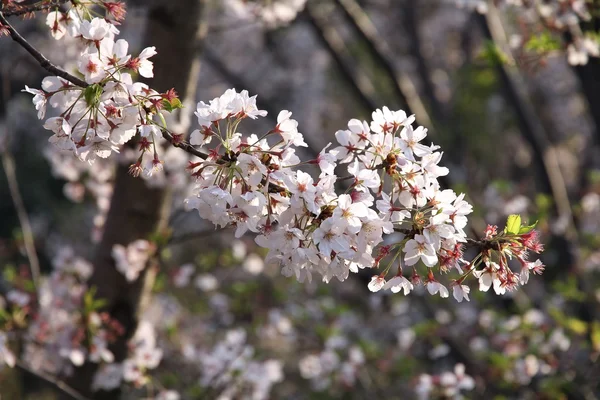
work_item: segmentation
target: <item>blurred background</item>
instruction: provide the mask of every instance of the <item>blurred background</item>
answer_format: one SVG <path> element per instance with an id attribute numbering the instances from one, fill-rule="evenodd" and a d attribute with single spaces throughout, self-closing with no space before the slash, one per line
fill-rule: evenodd
<path id="1" fill-rule="evenodd" d="M 152 87 L 158 90 L 177 89 L 190 113 L 198 100 L 208 101 L 232 87 L 258 95 L 258 107 L 268 111 L 268 117 L 247 127 L 246 133 L 269 131 L 280 109 L 292 110 L 309 147 L 304 158 L 315 156 L 351 118 L 370 120 L 372 110 L 385 106 L 416 114 L 417 123 L 429 128 L 429 138 L 444 149 L 443 164 L 451 170 L 444 184 L 467 195 L 475 210 L 469 223 L 474 236 L 481 236 L 487 223 L 502 226 L 508 214 L 519 214 L 532 223 L 537 220 L 546 249 L 542 257 L 547 270 L 520 290 L 501 296 L 473 289 L 470 303 L 429 296 L 422 290 L 408 296 L 368 292 L 365 281 L 371 276 L 352 275 L 346 282 L 303 283 L 281 276 L 278 266 L 263 263 L 264 254 L 249 237 L 234 241 L 231 230 L 219 231 L 182 208 L 182 199 L 191 182 L 175 155 L 172 169 L 154 182 L 127 178 L 126 167 L 111 160 L 95 171 L 53 151 L 24 86 L 38 87 L 45 73 L 27 53 L 5 36 L 0 42 L 0 132 L 3 171 L 0 175 L 0 254 L 2 307 L 15 303 L 14 292 L 33 293 L 27 285 L 32 263 L 38 265 L 43 278 L 52 275 L 54 261 L 68 250 L 100 267 L 114 243 L 146 237 L 159 225 L 160 259 L 146 279 L 148 289 L 126 283 L 118 273 L 93 274 L 95 287 L 113 286 L 122 292 L 110 299 L 109 311 L 122 322 L 131 337 L 139 319 L 154 326 L 163 353 L 161 363 L 150 372 L 153 384 L 141 390 L 126 384 L 106 398 L 153 398 L 164 388 L 176 390 L 182 399 L 401 399 L 426 398 L 521 399 L 596 399 L 600 397 L 600 70 L 598 45 L 600 5 L 586 1 L 368 0 L 175 0 L 171 1 L 127 1 L 128 16 L 120 28 L 133 53 L 151 44 L 157 47 Z M 22 34 L 57 65 L 75 66 L 77 53 L 66 41 L 54 41 L 48 33 L 43 12 L 37 18 L 11 21 Z M 0 397 L 10 399 L 59 399 L 58 389 L 32 372 L 3 369 L 0 373 Z M 30 368 L 63 378 L 85 394 L 90 382 L 78 384 L 59 362 L 47 363 L 49 348 L 20 349 Z M 142 202 L 142 217 L 131 217 L 109 208 L 113 194 L 118 204 Z M 219 358 L 220 345 L 228 340 L 242 346 L 244 356 L 226 362 Z M 184 133 L 196 122 L 185 112 L 177 122 Z"/>

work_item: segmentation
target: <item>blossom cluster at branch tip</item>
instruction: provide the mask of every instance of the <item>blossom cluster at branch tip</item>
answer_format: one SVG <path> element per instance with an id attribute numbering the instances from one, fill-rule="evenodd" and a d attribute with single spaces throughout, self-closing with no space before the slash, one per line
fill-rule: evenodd
<path id="1" fill-rule="evenodd" d="M 67 36 L 74 39 L 81 49 L 77 65 L 78 70 L 88 87 L 80 87 L 60 77 L 48 77 L 43 80 L 41 89 L 34 89 L 26 86 L 25 91 L 34 95 L 33 101 L 40 119 L 44 118 L 48 104 L 58 111 L 58 116 L 47 119 L 43 127 L 53 133 L 49 141 L 62 151 L 72 152 L 81 160 L 93 165 L 98 158 L 103 159 L 120 152 L 120 146 L 138 136 L 139 156 L 134 172 L 150 176 L 163 169 L 163 161 L 160 157 L 162 134 L 159 123 L 154 120 L 165 107 L 170 111 L 181 106 L 173 90 L 160 94 L 146 85 L 133 80 L 134 73 L 146 78 L 153 78 L 153 63 L 149 59 L 157 53 L 154 47 L 145 48 L 136 56 L 130 54 L 128 41 L 116 38 L 119 32 L 115 24 L 124 18 L 125 8 L 124 3 L 103 1 L 91 3 L 81 2 L 70 5 L 69 11 L 51 11 L 45 19 L 54 38 L 58 40 Z M 106 18 L 93 17 L 88 8 L 90 4 L 103 6 L 107 14 Z"/>
<path id="2" fill-rule="evenodd" d="M 450 171 L 439 165 L 442 155 L 437 145 L 421 143 L 427 137 L 427 128 L 413 126 L 415 118 L 400 110 L 379 109 L 373 112 L 371 121 L 349 120 L 348 129 L 336 132 L 337 146 L 328 145 L 312 160 L 301 162 L 295 148 L 307 146 L 290 111 L 284 110 L 279 113 L 276 125 L 263 135 L 244 135 L 238 131 L 243 119 L 263 117 L 267 113 L 257 108 L 255 96 L 229 89 L 222 95 L 207 103 L 200 101 L 195 112 L 200 128 L 191 133 L 190 142 L 210 154 L 206 160 L 190 163 L 189 169 L 197 184 L 193 195 L 184 200 L 187 208 L 197 210 L 200 216 L 221 227 L 234 226 L 236 238 L 249 231 L 256 234 L 256 244 L 269 250 L 265 261 L 278 263 L 284 275 L 310 281 L 315 273 L 326 283 L 334 277 L 341 281 L 365 267 L 383 270 L 373 277 L 367 288 L 374 292 L 384 289 L 408 294 L 422 282 L 430 294 L 449 298 L 449 290 L 440 280 L 443 273 L 455 271 L 459 276 L 450 282 L 456 301 L 469 300 L 470 287 L 462 282 L 470 275 L 477 275 L 480 261 L 489 261 L 494 255 L 480 256 L 475 264 L 463 259 L 463 248 L 467 240 L 465 229 L 472 206 L 464 200 L 464 195 L 442 187 L 437 179 Z M 302 165 L 316 165 L 320 173 L 317 179 L 297 168 Z M 340 182 L 350 181 L 343 194 L 339 194 Z M 335 170 L 346 170 L 347 178 L 339 179 Z M 393 267 L 398 272 L 388 281 L 386 277 Z M 411 272 L 410 278 L 403 277 L 405 272 Z"/>

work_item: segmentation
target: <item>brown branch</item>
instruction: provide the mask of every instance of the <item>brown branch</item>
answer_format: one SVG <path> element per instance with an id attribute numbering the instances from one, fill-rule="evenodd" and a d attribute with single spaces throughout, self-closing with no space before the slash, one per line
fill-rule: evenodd
<path id="1" fill-rule="evenodd" d="M 68 399 L 77 400 L 90 400 L 89 398 L 84 396 L 62 381 L 57 379 L 50 375 L 40 371 L 33 370 L 20 360 L 16 360 L 16 367 L 29 374 L 44 382 L 58 391 Z"/>
<path id="2" fill-rule="evenodd" d="M 173 146 L 181 149 L 186 152 L 190 154 L 198 157 L 205 160 L 208 158 L 208 154 L 205 153 L 197 149 L 188 142 L 183 140 L 180 140 L 173 135 L 168 129 L 161 127 L 162 136 L 166 140 Z"/>
<path id="3" fill-rule="evenodd" d="M 334 28 L 332 28 L 330 22 L 326 22 L 326 16 L 319 16 L 319 13 L 310 2 L 306 7 L 305 12 L 306 20 L 314 29 L 318 38 L 336 64 L 344 80 L 346 81 L 364 109 L 369 113 L 373 111 L 377 108 L 377 104 L 373 96 L 375 91 L 368 78 L 361 74 L 354 68 L 350 67 L 356 63 L 349 58 L 345 53 L 347 53 L 343 40 Z"/>
<path id="4" fill-rule="evenodd" d="M 6 175 L 10 193 L 17 215 L 23 236 L 23 241 L 34 287 L 37 293 L 40 287 L 40 271 L 39 260 L 37 256 L 34 237 L 28 214 L 22 197 L 20 192 L 17 178 L 15 170 L 15 162 L 13 156 L 6 148 L 1 153 L 2 164 Z"/>
<path id="5" fill-rule="evenodd" d="M 82 88 L 89 86 L 89 84 L 79 78 L 78 78 L 59 68 L 53 64 L 42 54 L 36 49 L 13 28 L 5 18 L 2 12 L 0 12 L 0 25 L 3 25 L 7 28 L 12 39 L 16 42 L 35 58 L 39 62 L 40 66 L 53 74 L 62 78 Z"/>
<path id="6" fill-rule="evenodd" d="M 39 260 L 36 252 L 34 236 L 30 221 L 19 187 L 16 171 L 14 158 L 9 149 L 9 138 L 8 119 L 7 125 L 2 143 L 0 143 L 0 156 L 7 179 L 10 195 L 12 199 L 22 231 L 25 250 L 30 268 L 32 281 L 36 290 L 39 290 L 40 272 Z M 4 73 L 5 82 L 2 96 L 4 105 L 8 103 L 9 99 L 10 83 L 8 74 Z M 4 68 L 6 73 L 7 68 Z"/>
<path id="7" fill-rule="evenodd" d="M 344 17 L 351 27 L 367 45 L 368 50 L 393 83 L 392 88 L 399 101 L 403 103 L 407 114 L 414 114 L 418 115 L 419 124 L 432 129 L 432 120 L 429 115 L 413 84 L 408 77 L 396 71 L 393 60 L 388 55 L 395 54 L 379 33 L 370 18 L 358 3 L 354 0 L 334 0 L 343 12 Z"/>
<path id="8" fill-rule="evenodd" d="M 46 1 L 35 4 L 22 6 L 17 4 L 12 9 L 8 9 L 2 12 L 6 17 L 13 16 L 18 16 L 27 14 L 32 13 L 38 11 L 45 11 L 71 1 L 72 0 L 53 0 L 51 2 Z"/>
<path id="9" fill-rule="evenodd" d="M 563 231 L 572 236 L 575 230 L 572 212 L 565 181 L 561 171 L 557 154 L 552 145 L 544 128 L 541 124 L 526 94 L 518 72 L 504 63 L 499 63 L 495 66 L 507 96 L 514 108 L 520 130 L 524 138 L 530 145 L 536 156 L 537 166 L 542 176 L 543 191 L 553 196 L 556 212 L 564 227 Z M 485 37 L 495 43 L 502 49 L 509 49 L 503 28 L 496 9 L 491 4 L 486 15 L 476 15 Z"/>

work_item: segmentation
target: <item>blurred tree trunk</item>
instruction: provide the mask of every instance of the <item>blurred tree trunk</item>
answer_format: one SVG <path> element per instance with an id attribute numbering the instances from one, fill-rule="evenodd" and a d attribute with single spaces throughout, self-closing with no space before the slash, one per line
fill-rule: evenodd
<path id="1" fill-rule="evenodd" d="M 588 103 L 590 115 L 595 125 L 595 129 L 593 141 L 596 146 L 600 146 L 600 58 L 591 57 L 586 65 L 578 66 L 574 67 L 581 84 L 582 92 L 586 98 Z"/>
<path id="2" fill-rule="evenodd" d="M 170 206 L 168 189 L 149 188 L 143 179 L 131 177 L 127 165 L 119 165 L 117 169 L 113 195 L 102 238 L 93 258 L 94 272 L 89 285 L 97 287 L 97 297 L 106 299 L 108 303 L 106 310 L 123 325 L 126 334 L 112 346 L 116 362 L 120 362 L 127 357 L 127 341 L 136 330 L 141 303 L 151 289 L 155 272 L 154 268 L 149 268 L 134 282 L 127 282 L 123 274 L 117 271 L 111 254 L 114 244 L 126 245 L 138 239 L 148 239 L 150 235 L 165 228 Z M 189 112 L 194 101 L 200 67 L 199 50 L 207 29 L 202 19 L 208 0 L 177 0 L 168 2 L 158 2 L 150 6 L 144 43 L 145 46 L 156 46 L 158 54 L 153 58 L 155 78 L 150 81 L 152 89 L 162 92 L 174 87 L 187 107 L 184 112 Z M 120 391 L 92 393 L 91 385 L 97 365 L 89 363 L 76 370 L 68 383 L 84 395 L 95 398 L 117 399 Z"/>
<path id="3" fill-rule="evenodd" d="M 589 106 L 589 113 L 595 125 L 595 133 L 593 139 L 595 146 L 600 147 L 600 58 L 594 57 L 590 57 L 587 64 L 573 67 L 580 81 L 582 92 L 586 98 Z M 581 28 L 584 33 L 596 33 L 600 31 L 600 17 L 596 12 L 590 21 L 583 22 Z"/>

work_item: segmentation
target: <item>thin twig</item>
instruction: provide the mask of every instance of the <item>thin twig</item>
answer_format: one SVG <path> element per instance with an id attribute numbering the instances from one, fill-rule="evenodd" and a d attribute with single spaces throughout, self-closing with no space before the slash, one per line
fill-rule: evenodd
<path id="1" fill-rule="evenodd" d="M 27 373 L 28 373 L 45 382 L 57 390 L 66 395 L 71 399 L 78 400 L 91 400 L 84 396 L 69 386 L 64 382 L 50 375 L 40 371 L 36 371 L 27 366 L 26 364 L 19 360 L 17 360 L 15 365 L 20 369 Z"/>
<path id="2" fill-rule="evenodd" d="M 44 11 L 61 5 L 72 0 L 54 0 L 49 2 L 46 1 L 31 5 L 21 6 L 17 4 L 10 10 L 3 11 L 4 16 L 18 16 L 27 14 L 38 11 Z"/>
<path id="3" fill-rule="evenodd" d="M 504 63 L 497 63 L 496 69 L 508 97 L 514 108 L 523 138 L 529 142 L 536 156 L 537 167 L 542 175 L 542 182 L 544 191 L 552 195 L 557 215 L 560 222 L 557 226 L 560 233 L 573 238 L 576 234 L 573 217 L 572 209 L 565 181 L 560 166 L 559 160 L 545 129 L 542 125 L 528 99 L 518 72 Z M 485 16 L 481 15 L 475 16 L 486 38 L 504 50 L 506 55 L 511 55 L 504 29 L 500 20 L 497 9 L 490 5 L 489 9 Z"/>
<path id="4" fill-rule="evenodd" d="M 9 149 L 9 130 L 7 121 L 3 141 L 0 145 L 0 155 L 2 163 L 7 179 L 10 195 L 14 205 L 22 232 L 25 249 L 30 268 L 32 281 L 36 292 L 39 288 L 40 272 L 39 260 L 36 252 L 34 236 L 29 217 L 22 197 L 19 188 L 14 159 Z M 2 95 L 4 104 L 8 103 L 9 97 L 10 83 L 8 78 L 8 74 L 4 73 L 5 83 Z"/>
<path id="5" fill-rule="evenodd" d="M 306 5 L 305 13 L 306 21 L 312 26 L 319 40 L 326 49 L 338 68 L 343 79 L 348 83 L 348 87 L 352 90 L 363 108 L 369 113 L 373 112 L 377 107 L 377 102 L 374 98 L 375 89 L 369 79 L 356 68 L 352 67 L 354 63 L 347 53 L 347 49 L 342 38 L 328 20 L 328 15 L 320 15 L 320 10 L 316 10 L 312 3 Z"/>
<path id="6" fill-rule="evenodd" d="M 415 114 L 419 116 L 418 119 L 419 124 L 432 129 L 432 120 L 412 82 L 406 75 L 396 71 L 393 60 L 391 60 L 389 55 L 394 54 L 386 41 L 382 38 L 373 22 L 357 1 L 353 0 L 335 0 L 335 2 L 342 11 L 345 18 L 352 28 L 362 39 L 367 45 L 368 50 L 379 65 L 381 66 L 388 77 L 393 83 L 392 88 L 398 100 L 402 102 L 406 108 L 407 114 Z"/>
<path id="7" fill-rule="evenodd" d="M 33 233 L 28 215 L 19 189 L 17 177 L 15 171 L 15 164 L 14 159 L 7 149 L 1 152 L 2 163 L 7 179 L 10 195 L 17 213 L 23 236 L 23 240 L 27 257 L 28 259 L 33 283 L 37 292 L 39 288 L 40 272 L 39 260 L 36 252 Z"/>
<path id="8" fill-rule="evenodd" d="M 20 45 L 37 60 L 41 67 L 55 75 L 61 77 L 82 88 L 89 86 L 89 84 L 52 64 L 47 58 L 36 49 L 13 28 L 6 19 L 2 12 L 0 12 L 0 25 L 3 25 L 7 28 L 12 39 Z"/>
<path id="9" fill-rule="evenodd" d="M 188 153 L 196 156 L 204 160 L 208 158 L 207 154 L 197 149 L 188 142 L 183 140 L 179 140 L 175 138 L 171 132 L 166 129 L 161 127 L 162 136 L 166 140 L 172 145 L 183 150 Z"/>

